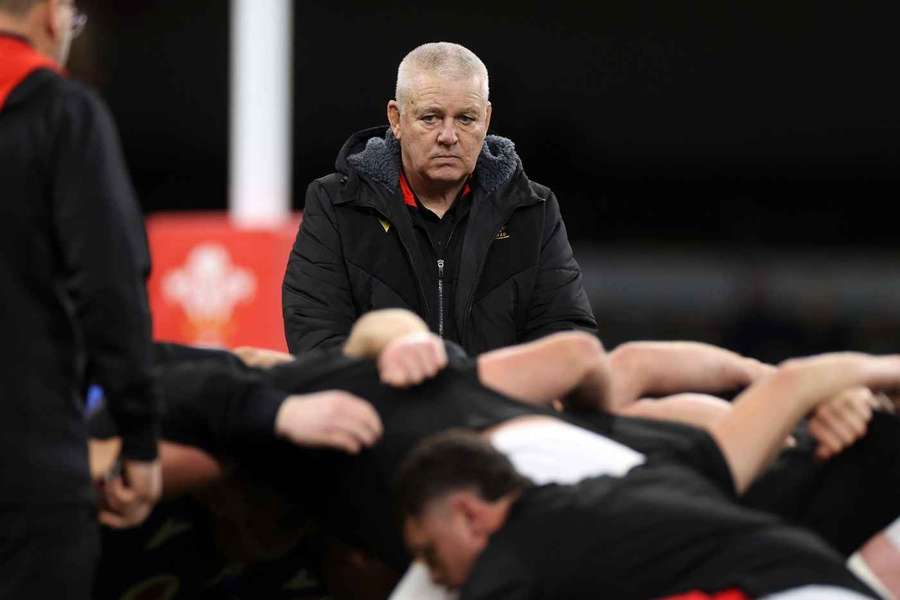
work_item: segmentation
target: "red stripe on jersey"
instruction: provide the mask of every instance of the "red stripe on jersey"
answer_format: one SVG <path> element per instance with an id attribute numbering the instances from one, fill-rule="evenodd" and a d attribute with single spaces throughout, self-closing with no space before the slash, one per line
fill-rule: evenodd
<path id="1" fill-rule="evenodd" d="M 662 600 L 751 600 L 748 596 L 738 589 L 730 589 L 710 594 L 699 591 L 694 591 L 673 596 L 669 596 Z"/>

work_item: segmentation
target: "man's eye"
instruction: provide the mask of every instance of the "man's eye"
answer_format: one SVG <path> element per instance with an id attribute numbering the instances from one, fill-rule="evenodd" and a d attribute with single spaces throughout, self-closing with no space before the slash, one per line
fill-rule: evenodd
<path id="1" fill-rule="evenodd" d="M 476 119 L 470 116 L 468 116 L 464 115 L 464 116 L 457 117 L 461 124 L 468 125 L 472 123 L 475 122 Z"/>
<path id="2" fill-rule="evenodd" d="M 432 124 L 436 122 L 438 118 L 434 115 L 426 115 L 422 117 L 421 116 L 421 120 L 427 124 Z"/>

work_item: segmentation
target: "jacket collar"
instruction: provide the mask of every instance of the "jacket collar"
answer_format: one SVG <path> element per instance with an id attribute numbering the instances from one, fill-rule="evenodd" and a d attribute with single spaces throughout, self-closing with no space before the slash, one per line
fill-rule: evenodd
<path id="1" fill-rule="evenodd" d="M 15 34 L 0 31 L 0 111 L 4 108 L 12 91 L 33 72 L 39 69 L 49 69 L 59 72 L 60 68 L 56 62 L 36 51 L 25 38 Z"/>
<path id="2" fill-rule="evenodd" d="M 393 135 L 390 128 L 382 126 L 364 130 L 350 137 L 342 148 L 336 161 L 336 170 L 349 175 L 357 175 L 378 183 L 394 195 L 400 193 L 399 184 L 401 168 L 400 143 Z M 523 172 L 521 161 L 511 140 L 490 134 L 486 138 L 476 165 L 473 187 L 477 196 L 486 197 L 493 195 L 512 182 L 520 179 L 516 175 Z M 517 193 L 515 198 L 522 198 Z"/>

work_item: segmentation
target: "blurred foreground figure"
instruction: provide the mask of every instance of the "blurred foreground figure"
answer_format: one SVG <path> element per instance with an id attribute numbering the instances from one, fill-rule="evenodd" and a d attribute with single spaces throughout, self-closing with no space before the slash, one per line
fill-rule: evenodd
<path id="1" fill-rule="evenodd" d="M 395 98 L 387 103 L 388 127 L 369 128 L 350 137 L 336 159 L 336 173 L 315 181 L 308 187 L 303 222 L 288 264 L 283 287 L 283 307 L 287 344 L 294 354 L 317 347 L 337 347 L 346 339 L 355 320 L 370 309 L 406 308 L 420 315 L 434 333 L 463 347 L 470 355 L 539 338 L 554 332 L 577 329 L 595 332 L 596 326 L 555 196 L 549 189 L 528 179 L 512 140 L 488 134 L 492 111 L 486 67 L 476 55 L 460 45 L 442 42 L 425 44 L 411 51 L 399 65 Z"/>
<path id="2" fill-rule="evenodd" d="M 468 358 L 455 345 L 430 334 L 422 321 L 403 311 L 380 311 L 361 318 L 343 349 L 312 352 L 281 362 L 242 351 L 242 359 L 271 367 L 242 366 L 224 353 L 195 360 L 184 354 L 159 372 L 167 406 L 163 429 L 168 441 L 192 447 L 237 468 L 283 497 L 291 508 L 316 521 L 320 534 L 350 548 L 348 565 L 382 575 L 381 588 L 359 574 L 326 580 L 332 598 L 385 598 L 391 580 L 409 565 L 391 501 L 390 485 L 413 445 L 432 434 L 459 427 L 482 433 L 532 482 L 574 484 L 600 476 L 610 494 L 588 494 L 584 500 L 609 517 L 602 539 L 619 536 L 623 544 L 606 543 L 596 557 L 615 555 L 608 567 L 626 575 L 602 579 L 615 598 L 649 598 L 697 590 L 724 591 L 736 588 L 748 596 L 785 592 L 814 583 L 839 587 L 831 594 L 870 594 L 840 563 L 898 517 L 900 470 L 897 463 L 900 419 L 874 407 L 872 390 L 856 393 L 864 386 L 889 390 L 900 386 L 900 357 L 877 358 L 847 354 L 792 361 L 776 371 L 737 355 L 703 345 L 653 342 L 624 345 L 607 355 L 593 335 L 577 332 L 559 333 L 537 341 Z M 696 427 L 629 416 L 630 408 L 648 402 L 680 404 L 698 417 L 695 390 L 731 389 L 737 380 L 749 385 L 732 405 L 719 401 L 720 414 L 700 418 Z M 841 445 L 821 454 L 804 434 L 784 448 L 794 424 L 815 407 L 827 408 L 848 429 Z M 561 527 L 550 554 L 545 543 L 533 549 L 547 561 L 546 569 L 592 560 L 593 554 L 580 555 L 587 541 Z M 554 599 L 556 575 L 540 567 L 516 585 L 536 577 Z M 565 525 L 588 531 L 598 523 L 577 510 Z M 676 512 L 686 487 L 696 484 L 698 504 Z M 722 544 L 722 537 L 759 533 L 754 544 Z M 413 555 L 433 564 L 435 555 L 422 543 L 412 543 Z M 812 426 L 808 430 L 820 443 L 828 441 L 827 429 Z M 646 392 L 663 384 L 668 396 L 647 400 Z M 454 585 L 462 580 L 438 571 L 437 580 Z M 425 468 L 422 476 L 437 483 L 441 472 Z M 491 569 L 501 576 L 518 577 L 515 570 Z M 675 363 L 708 367 L 670 370 Z M 405 489 L 428 491 L 432 486 L 412 484 Z M 419 600 L 435 597 L 425 593 L 402 596 Z M 581 569 L 589 578 L 607 569 Z M 568 412 L 549 407 L 561 398 Z M 605 595 L 590 588 L 591 598 Z"/>
<path id="3" fill-rule="evenodd" d="M 731 410 L 693 442 L 653 453 L 617 472 L 607 471 L 568 485 L 532 483 L 503 452 L 495 434 L 488 441 L 470 431 L 445 432 L 418 445 L 401 468 L 397 488 L 405 523 L 405 537 L 412 553 L 430 567 L 434 582 L 460 590 L 460 599 L 625 598 L 656 598 L 701 591 L 714 597 L 801 600 L 807 598 L 842 600 L 879 597 L 844 567 L 842 556 L 818 537 L 771 514 L 741 506 L 741 500 L 782 448 L 784 438 L 807 413 L 856 388 L 896 390 L 900 385 L 900 355 L 878 357 L 843 352 L 784 362 L 777 372 L 756 382 L 737 397 Z M 883 474 L 897 473 L 895 455 L 887 454 Z M 836 502 L 829 520 L 847 523 Z M 528 440 L 538 437 L 532 422 Z M 896 499 L 886 509 L 896 514 Z"/>
<path id="4" fill-rule="evenodd" d="M 94 566 L 98 553 L 97 511 L 88 468 L 83 400 L 88 382 L 102 384 L 123 437 L 121 472 L 110 473 L 101 487 L 101 520 L 113 526 L 134 525 L 146 517 L 160 491 L 160 468 L 157 459 L 158 412 L 150 375 L 150 324 L 144 282 L 150 265 L 142 222 L 108 111 L 94 94 L 60 74 L 72 41 L 87 20 L 69 0 L 0 0 L 0 290 L 0 328 L 5 336 L 0 361 L 0 598 L 90 598 Z"/>

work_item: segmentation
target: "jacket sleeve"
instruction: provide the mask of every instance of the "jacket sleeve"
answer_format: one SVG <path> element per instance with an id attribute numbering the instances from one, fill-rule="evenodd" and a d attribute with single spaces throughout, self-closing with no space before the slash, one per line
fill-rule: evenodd
<path id="1" fill-rule="evenodd" d="M 288 394 L 270 386 L 263 376 L 249 369 L 241 368 L 218 359 L 195 361 L 176 361 L 160 369 L 159 388 L 166 407 L 163 423 L 163 438 L 197 447 L 217 456 L 224 456 L 240 452 L 240 449 L 276 441 L 275 422 L 278 410 Z"/>
<path id="2" fill-rule="evenodd" d="M 126 459 L 151 460 L 156 457 L 159 425 L 159 408 L 151 376 L 151 325 L 145 285 L 150 263 L 142 217 L 129 179 L 113 122 L 106 108 L 97 97 L 82 88 L 73 86 L 62 96 L 58 106 L 56 135 L 49 164 L 55 235 L 63 265 L 64 293 L 71 302 L 71 310 L 85 344 L 87 379 L 103 386 L 111 414 L 123 438 L 122 454 Z"/>
<path id="3" fill-rule="evenodd" d="M 573 254 L 555 195 L 551 192 L 545 204 L 546 214 L 537 280 L 527 312 L 523 341 L 536 339 L 554 332 L 577 329 L 597 334 L 597 324 L 582 282 L 582 274 Z"/>
<path id="4" fill-rule="evenodd" d="M 342 255 L 340 235 L 336 227 L 332 204 L 324 186 L 318 180 L 308 187 L 302 223 L 289 258 L 282 288 L 283 312 L 286 339 L 290 352 L 295 354 L 315 348 L 338 346 L 345 341 L 357 316 L 345 263 Z"/>

